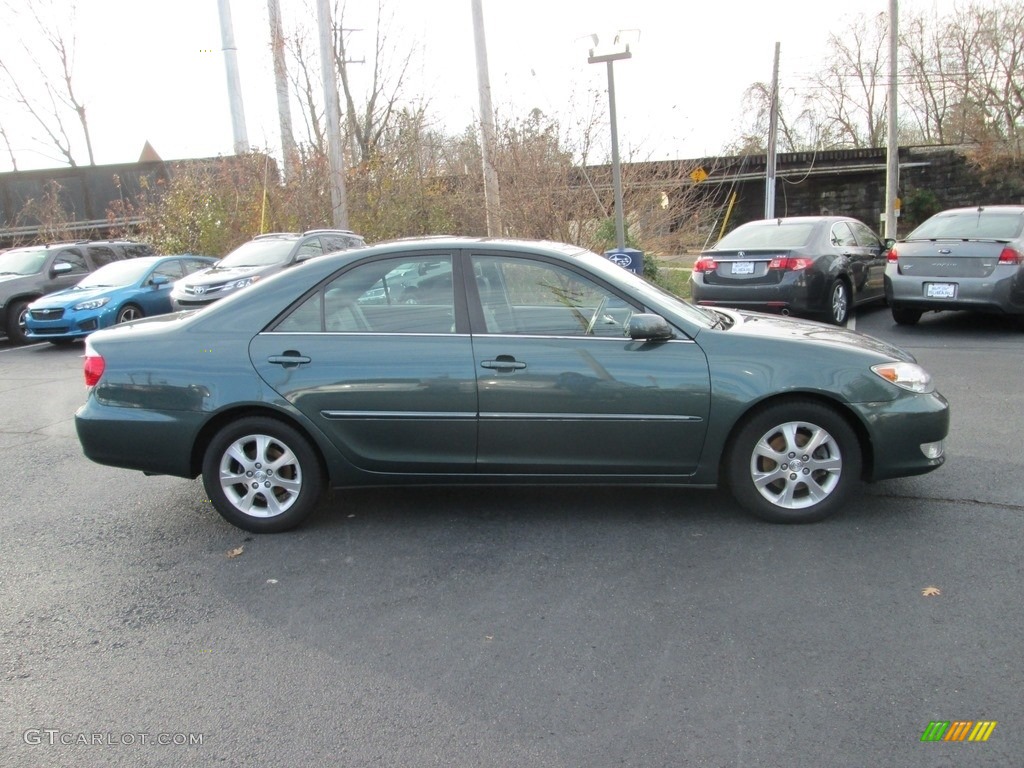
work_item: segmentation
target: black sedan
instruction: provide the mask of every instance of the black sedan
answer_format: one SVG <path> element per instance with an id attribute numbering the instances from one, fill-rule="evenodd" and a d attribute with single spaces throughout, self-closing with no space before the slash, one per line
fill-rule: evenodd
<path id="1" fill-rule="evenodd" d="M 1024 321 L 1024 206 L 999 205 L 947 210 L 932 216 L 913 231 L 890 251 L 885 278 L 886 290 L 895 322 L 902 325 L 914 325 L 926 311 L 966 310 L 1012 316 Z"/>
<path id="2" fill-rule="evenodd" d="M 884 299 L 884 275 L 888 248 L 869 227 L 856 219 L 830 216 L 810 216 L 770 219 L 750 222 L 737 227 L 709 250 L 702 252 L 695 263 L 691 278 L 692 298 L 701 305 L 728 306 L 821 318 L 838 325 L 846 324 L 852 306 Z"/>
<path id="3" fill-rule="evenodd" d="M 539 483 L 730 486 L 739 503 L 764 519 L 786 522 L 816 521 L 836 511 L 859 482 L 929 472 L 942 464 L 949 406 L 910 354 L 876 339 L 823 324 L 690 305 L 588 250 L 559 244 L 433 237 L 324 256 L 280 273 L 202 310 L 143 320 L 89 336 L 84 363 L 89 394 L 75 419 L 84 454 L 97 462 L 158 474 L 203 478 L 209 498 L 226 520 L 253 532 L 281 531 L 301 523 L 327 486 L 460 483 Z"/>

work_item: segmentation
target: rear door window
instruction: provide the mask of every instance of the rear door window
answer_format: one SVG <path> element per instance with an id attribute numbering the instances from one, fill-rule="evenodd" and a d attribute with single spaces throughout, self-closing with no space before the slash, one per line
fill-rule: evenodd
<path id="1" fill-rule="evenodd" d="M 113 248 L 106 246 L 90 246 L 88 249 L 88 254 L 96 269 L 97 268 L 104 266 L 122 258 L 122 256 L 116 253 Z"/>

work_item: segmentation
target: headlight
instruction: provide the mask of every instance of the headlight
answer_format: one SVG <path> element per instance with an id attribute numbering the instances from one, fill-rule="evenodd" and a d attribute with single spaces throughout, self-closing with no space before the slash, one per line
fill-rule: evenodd
<path id="1" fill-rule="evenodd" d="M 887 381 L 906 390 L 918 393 L 929 393 L 935 390 L 930 375 L 920 365 L 904 362 L 894 362 L 872 366 L 871 370 L 876 374 Z"/>
<path id="2" fill-rule="evenodd" d="M 258 280 L 260 276 L 254 276 L 241 279 L 225 285 L 224 290 L 229 291 L 239 289 L 245 287 Z"/>
<path id="3" fill-rule="evenodd" d="M 110 297 L 104 297 L 83 302 L 75 305 L 73 309 L 77 311 L 95 309 L 105 306 L 110 301 Z"/>

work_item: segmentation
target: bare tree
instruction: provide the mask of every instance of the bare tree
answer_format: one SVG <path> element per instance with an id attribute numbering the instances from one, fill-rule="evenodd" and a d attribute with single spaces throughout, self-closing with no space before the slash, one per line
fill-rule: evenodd
<path id="1" fill-rule="evenodd" d="M 888 65 L 888 19 L 885 13 L 869 18 L 862 15 L 848 28 L 843 36 L 830 35 L 829 46 L 832 52 L 822 72 L 815 78 L 826 132 L 826 140 L 831 146 L 857 148 L 883 146 L 886 135 L 887 100 L 885 82 Z"/>
<path id="2" fill-rule="evenodd" d="M 957 54 L 964 63 L 964 73 L 970 73 L 963 84 L 964 105 L 961 111 L 965 122 L 964 130 L 975 142 L 986 144 L 1003 144 L 1014 158 L 1021 159 L 1024 146 L 1024 68 L 1024 7 L 1017 3 L 1005 2 L 996 6 L 971 5 L 957 12 L 952 25 Z"/>
<path id="3" fill-rule="evenodd" d="M 27 12 L 53 58 L 45 63 L 37 54 L 37 49 L 22 41 L 20 50 L 38 77 L 39 96 L 23 85 L 25 78 L 14 53 L 10 51 L 0 52 L 0 71 L 9 94 L 8 98 L 32 118 L 47 139 L 69 165 L 77 166 L 66 121 L 72 114 L 78 123 L 86 148 L 89 164 L 95 163 L 85 104 L 76 95 L 74 77 L 75 37 L 73 33 L 67 34 L 56 20 L 61 17 L 69 30 L 74 28 L 75 6 L 58 11 L 51 2 L 46 4 L 34 3 L 13 5 L 9 0 L 4 0 L 3 6 L 7 19 L 23 17 Z M 14 69 L 19 70 L 19 76 L 15 78 Z"/>
<path id="4" fill-rule="evenodd" d="M 806 92 L 802 94 L 794 88 L 783 88 L 781 92 L 778 120 L 778 146 L 780 151 L 787 152 L 809 151 L 819 147 L 822 131 L 814 102 Z M 745 90 L 743 101 L 744 113 L 750 116 L 748 122 L 740 136 L 725 147 L 726 153 L 739 155 L 752 154 L 764 154 L 767 150 L 771 103 L 771 87 L 769 83 L 755 82 Z"/>
<path id="5" fill-rule="evenodd" d="M 336 61 L 346 106 L 347 121 L 352 140 L 359 153 L 358 162 L 368 163 L 401 101 L 402 87 L 413 57 L 413 52 L 409 51 L 403 56 L 394 56 L 394 51 L 388 44 L 390 27 L 393 22 L 393 14 L 385 20 L 383 11 L 386 0 L 378 0 L 374 28 L 374 45 L 370 64 L 370 83 L 357 105 L 357 95 L 350 69 L 351 64 L 367 64 L 364 60 L 352 59 L 344 22 L 344 5 L 334 11 L 342 34 L 337 36 Z"/>

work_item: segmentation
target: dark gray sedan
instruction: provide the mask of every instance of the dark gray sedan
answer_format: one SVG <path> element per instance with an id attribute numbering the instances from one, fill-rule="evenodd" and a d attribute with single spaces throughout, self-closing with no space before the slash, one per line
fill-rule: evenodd
<path id="1" fill-rule="evenodd" d="M 904 325 L 915 325 L 925 311 L 968 310 L 1024 317 L 1024 206 L 1001 205 L 947 210 L 934 215 L 913 231 L 890 251 L 885 276 L 885 288 L 895 322 Z"/>
<path id="2" fill-rule="evenodd" d="M 695 264 L 691 277 L 692 298 L 699 304 L 713 306 L 721 305 L 821 318 L 838 325 L 845 324 L 852 306 L 883 299 L 886 246 L 869 227 L 856 219 L 833 216 L 805 216 L 752 221 L 737 227 L 712 248 L 701 253 Z"/>
<path id="3" fill-rule="evenodd" d="M 85 454 L 99 463 L 190 478 L 201 474 L 212 503 L 225 518 L 248 531 L 271 532 L 296 526 L 312 510 L 325 487 L 448 483 L 656 484 L 708 486 L 726 482 L 744 508 L 768 520 L 805 523 L 834 513 L 861 481 L 926 473 L 943 464 L 949 406 L 911 354 L 876 339 L 823 324 L 742 312 L 696 308 L 587 250 L 564 244 L 429 237 L 314 258 L 199 311 L 153 318 L 95 333 L 87 339 L 84 367 L 90 394 L 75 420 Z"/>

